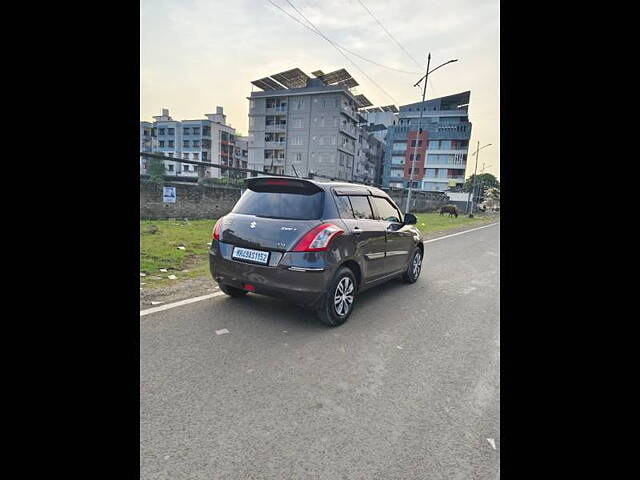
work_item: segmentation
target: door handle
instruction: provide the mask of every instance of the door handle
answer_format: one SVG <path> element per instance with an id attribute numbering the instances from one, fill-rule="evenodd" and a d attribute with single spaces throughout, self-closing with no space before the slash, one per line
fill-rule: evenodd
<path id="1" fill-rule="evenodd" d="M 363 231 L 358 227 L 357 226 L 352 229 L 353 233 L 358 234 L 359 234 Z"/>

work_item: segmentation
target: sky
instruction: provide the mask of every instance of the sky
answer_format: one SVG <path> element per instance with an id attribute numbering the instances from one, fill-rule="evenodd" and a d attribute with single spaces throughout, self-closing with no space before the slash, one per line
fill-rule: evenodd
<path id="1" fill-rule="evenodd" d="M 481 169 L 500 177 L 500 22 L 500 6 L 497 0 L 316 0 L 270 0 L 305 24 L 291 3 L 330 40 L 361 56 L 391 68 L 416 73 L 402 73 L 381 67 L 344 52 L 354 65 L 326 40 L 293 20 L 267 0 L 140 0 L 140 86 L 141 92 L 140 119 L 150 121 L 166 107 L 175 120 L 204 118 L 205 113 L 215 113 L 215 106 L 223 106 L 228 122 L 244 135 L 248 133 L 248 97 L 254 87 L 251 81 L 297 67 L 309 75 L 315 70 L 332 71 L 345 67 L 360 85 L 353 92 L 365 94 L 375 106 L 394 104 L 398 106 L 421 101 L 422 90 L 412 85 L 425 73 L 427 54 L 431 51 L 431 69 L 451 59 L 459 60 L 443 67 L 430 75 L 426 98 L 434 98 L 470 90 L 469 120 L 473 122 L 466 176 L 473 174 L 475 159 L 471 157 L 479 140 L 481 146 L 491 143 L 479 154 L 478 173 Z M 367 7 L 404 49 L 398 46 L 362 5 Z"/>

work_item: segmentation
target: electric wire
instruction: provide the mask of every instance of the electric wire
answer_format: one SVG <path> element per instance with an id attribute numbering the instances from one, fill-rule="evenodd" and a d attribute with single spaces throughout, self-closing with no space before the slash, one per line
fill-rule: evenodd
<path id="1" fill-rule="evenodd" d="M 380 26 L 387 34 L 407 55 L 420 69 L 424 68 L 398 41 L 384 26 L 374 15 L 366 6 L 361 0 L 357 0 L 361 5 L 370 15 Z"/>
<path id="2" fill-rule="evenodd" d="M 414 75 L 420 74 L 420 72 L 416 72 L 398 69 L 397 68 L 388 66 L 367 58 L 357 53 L 352 51 L 341 45 L 336 42 L 334 42 L 336 46 L 342 49 L 348 53 L 361 59 L 362 60 L 383 68 L 400 73 Z M 322 35 L 312 28 L 302 22 L 293 16 L 288 12 L 278 5 L 271 0 L 268 0 L 271 4 L 280 10 L 289 17 L 296 22 L 309 30 L 318 36 L 322 37 Z"/>
<path id="3" fill-rule="evenodd" d="M 394 104 L 397 104 L 398 102 L 365 72 L 352 60 L 330 39 L 325 35 L 299 10 L 292 4 L 290 0 L 286 0 L 293 9 L 304 19 L 309 23 L 318 34 L 328 42 L 349 62 L 356 68 L 374 85 L 388 97 L 392 100 Z"/>

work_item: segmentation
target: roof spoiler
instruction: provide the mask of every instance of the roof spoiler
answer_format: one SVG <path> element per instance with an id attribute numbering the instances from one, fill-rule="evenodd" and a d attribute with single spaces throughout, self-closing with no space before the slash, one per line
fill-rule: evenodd
<path id="1" fill-rule="evenodd" d="M 311 195 L 323 191 L 323 189 L 311 181 L 297 178 L 281 177 L 270 177 L 264 176 L 262 177 L 253 177 L 246 180 L 247 188 L 253 191 L 260 192 L 289 193 L 293 193 Z"/>

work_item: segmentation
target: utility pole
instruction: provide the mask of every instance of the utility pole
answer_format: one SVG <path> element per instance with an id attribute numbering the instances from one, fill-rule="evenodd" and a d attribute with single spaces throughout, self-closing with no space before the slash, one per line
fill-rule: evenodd
<path id="1" fill-rule="evenodd" d="M 473 215 L 473 203 L 471 200 L 471 211 L 469 211 L 469 207 L 470 201 L 472 197 L 472 193 L 475 193 L 476 176 L 478 159 L 479 151 L 480 150 L 479 141 L 477 143 L 476 157 L 474 171 L 474 177 L 472 189 L 469 192 L 467 203 L 466 214 L 469 214 L 470 217 L 474 216 Z"/>
<path id="2" fill-rule="evenodd" d="M 414 148 L 409 184 L 409 188 L 407 198 L 405 213 L 409 213 L 410 207 L 411 196 L 415 165 L 417 152 L 420 139 L 422 131 L 422 121 L 425 101 L 426 91 L 428 80 L 429 69 L 431 56 L 430 51 L 428 55 L 428 61 L 424 81 L 422 100 L 420 111 L 418 127 L 418 134 L 416 140 L 416 145 Z"/>
<path id="3" fill-rule="evenodd" d="M 478 147 L 475 153 L 476 157 L 473 180 L 473 185 L 472 190 L 470 190 L 468 195 L 466 213 L 469 217 L 473 217 L 473 204 L 472 191 L 475 196 L 476 177 L 479 151 L 484 148 L 493 144 L 487 144 L 482 147 L 479 147 L 479 140 L 478 142 Z M 469 203 L 471 200 L 471 209 L 469 212 Z"/>
<path id="4" fill-rule="evenodd" d="M 481 197 L 484 201 L 484 187 L 485 179 L 484 175 L 485 171 L 485 164 L 484 162 L 481 171 L 481 173 L 483 176 L 478 192 L 476 195 L 476 203 L 478 203 Z M 492 166 L 488 165 L 487 168 Z"/>

